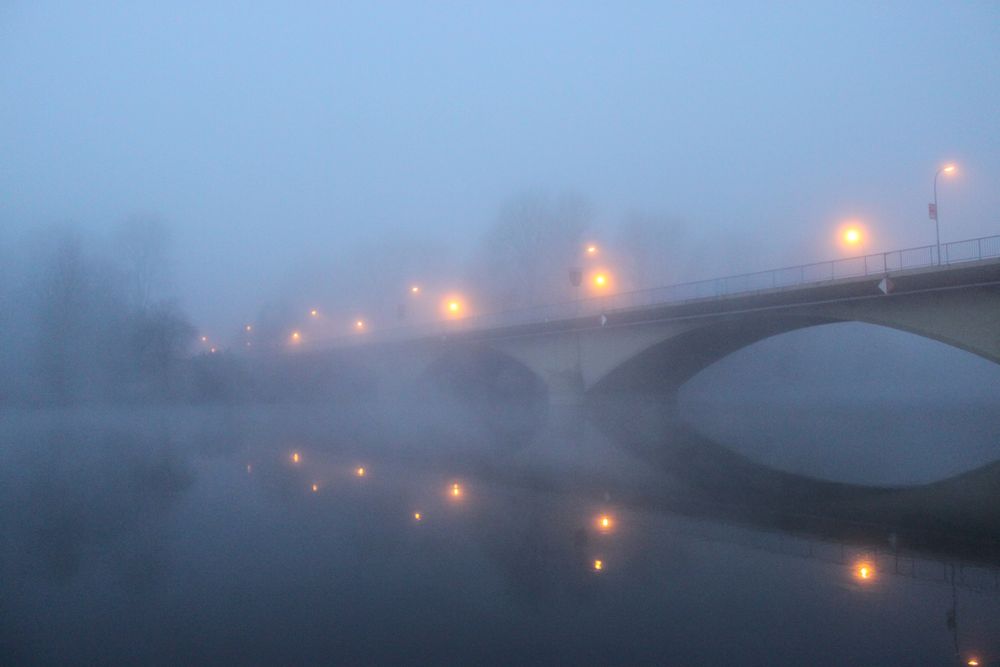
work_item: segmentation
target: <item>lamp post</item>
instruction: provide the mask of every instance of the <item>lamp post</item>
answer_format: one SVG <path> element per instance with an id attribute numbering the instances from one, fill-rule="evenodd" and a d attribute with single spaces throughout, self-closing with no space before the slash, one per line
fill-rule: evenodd
<path id="1" fill-rule="evenodd" d="M 933 190 L 934 200 L 930 208 L 930 217 L 935 220 L 936 234 L 936 244 L 937 264 L 941 265 L 940 238 L 939 220 L 938 209 L 937 183 L 940 173 L 945 173 L 949 174 L 953 173 L 956 169 L 955 165 L 950 164 L 941 167 L 936 172 L 934 178 Z"/>

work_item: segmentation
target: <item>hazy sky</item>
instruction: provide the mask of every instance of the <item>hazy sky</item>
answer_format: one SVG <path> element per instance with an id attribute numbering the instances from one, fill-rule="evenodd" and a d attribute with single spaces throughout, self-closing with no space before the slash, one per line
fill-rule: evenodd
<path id="1" fill-rule="evenodd" d="M 745 264 L 732 270 L 751 270 L 837 255 L 829 235 L 839 221 L 856 215 L 870 225 L 873 250 L 932 243 L 926 208 L 935 168 L 950 158 L 960 163 L 960 174 L 941 187 L 942 236 L 947 240 L 1000 233 L 1000 3 L 626 3 L 296 3 L 293 10 L 276 3 L 53 3 L 8 1 L 0 4 L 0 231 L 65 221 L 100 230 L 136 212 L 155 213 L 168 221 L 175 239 L 176 291 L 199 326 L 232 329 L 285 287 L 297 264 L 321 265 L 362 241 L 432 236 L 465 254 L 506 198 L 528 188 L 578 192 L 593 201 L 598 225 L 608 228 L 630 210 L 659 212 L 746 246 Z"/>

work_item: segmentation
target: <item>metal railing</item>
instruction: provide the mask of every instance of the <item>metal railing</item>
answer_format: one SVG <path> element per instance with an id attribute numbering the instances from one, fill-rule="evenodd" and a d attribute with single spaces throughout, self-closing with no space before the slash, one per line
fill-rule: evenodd
<path id="1" fill-rule="evenodd" d="M 326 346 L 398 340 L 503 328 L 605 314 L 646 307 L 683 304 L 688 302 L 748 295 L 769 291 L 818 285 L 868 276 L 884 276 L 894 272 L 938 266 L 947 266 L 1000 257 L 1000 235 L 984 237 L 941 244 L 939 263 L 936 245 L 930 245 L 775 269 L 624 292 L 607 295 L 483 314 L 455 320 L 419 323 L 322 341 Z"/>

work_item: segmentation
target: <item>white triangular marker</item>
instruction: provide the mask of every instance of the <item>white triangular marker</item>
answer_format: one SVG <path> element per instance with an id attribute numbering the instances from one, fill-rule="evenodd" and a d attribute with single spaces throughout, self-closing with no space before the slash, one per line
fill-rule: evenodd
<path id="1" fill-rule="evenodd" d="M 886 295 L 894 289 L 894 284 L 888 277 L 884 277 L 878 284 L 879 289 Z"/>

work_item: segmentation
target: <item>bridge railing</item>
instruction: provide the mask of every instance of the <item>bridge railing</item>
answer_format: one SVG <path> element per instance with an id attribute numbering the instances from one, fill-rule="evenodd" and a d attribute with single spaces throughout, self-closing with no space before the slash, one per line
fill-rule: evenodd
<path id="1" fill-rule="evenodd" d="M 1000 257 L 1000 235 L 941 244 L 939 263 L 937 246 L 930 245 L 762 271 L 683 283 L 478 315 L 458 320 L 419 323 L 366 333 L 363 337 L 353 336 L 325 341 L 330 344 L 362 343 L 377 340 L 396 340 L 469 331 L 484 330 L 603 314 L 630 309 L 752 294 L 779 289 L 796 288 L 867 276 L 883 276 L 896 272 L 940 265 L 952 265 Z"/>

